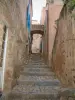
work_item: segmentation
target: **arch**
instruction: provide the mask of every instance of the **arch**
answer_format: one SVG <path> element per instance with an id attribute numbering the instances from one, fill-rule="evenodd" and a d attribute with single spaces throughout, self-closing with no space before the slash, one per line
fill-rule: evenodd
<path id="1" fill-rule="evenodd" d="M 39 34 L 43 36 L 44 34 L 44 25 L 36 24 L 32 24 L 31 28 L 30 37 L 31 35 L 31 40 L 29 44 L 29 51 L 31 54 L 31 49 L 33 38 L 34 33 L 35 34 Z"/>
<path id="2" fill-rule="evenodd" d="M 44 31 L 42 30 L 32 30 L 31 33 L 31 38 L 30 49 L 30 53 L 32 53 L 31 49 L 32 45 L 33 37 L 34 34 L 39 34 L 43 36 L 44 35 Z"/>
<path id="3" fill-rule="evenodd" d="M 33 36 L 33 34 L 39 34 L 44 35 L 44 31 L 38 30 L 32 30 L 31 32 L 31 36 Z"/>

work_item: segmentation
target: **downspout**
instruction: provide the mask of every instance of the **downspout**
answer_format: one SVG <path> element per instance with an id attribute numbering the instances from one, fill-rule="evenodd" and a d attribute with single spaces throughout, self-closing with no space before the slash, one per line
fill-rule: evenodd
<path id="1" fill-rule="evenodd" d="M 7 47 L 8 35 L 8 29 L 6 29 L 6 34 L 5 39 L 4 48 L 3 59 L 2 66 L 3 70 L 2 77 L 2 90 L 3 92 L 4 84 L 4 76 L 6 63 L 6 57 Z"/>

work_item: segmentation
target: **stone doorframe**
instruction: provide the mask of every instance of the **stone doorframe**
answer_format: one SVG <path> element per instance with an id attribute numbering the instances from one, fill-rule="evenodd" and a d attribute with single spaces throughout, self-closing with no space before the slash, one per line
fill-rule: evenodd
<path id="1" fill-rule="evenodd" d="M 1 21 L 0 22 L 0 62 L 1 60 L 0 65 L 1 65 L 0 68 L 0 72 L 1 80 L 0 81 L 1 87 L 0 87 L 2 90 L 3 92 L 4 84 L 4 78 L 5 70 L 6 56 L 7 45 L 8 35 L 8 30 L 6 25 Z"/>
<path id="2" fill-rule="evenodd" d="M 44 32 L 45 31 L 38 30 L 34 30 L 32 31 L 31 32 L 31 40 L 30 49 L 30 53 L 32 53 L 31 47 L 32 47 L 33 36 L 34 34 L 38 34 L 42 35 L 43 38 Z M 42 53 L 42 49 L 40 52 Z"/>

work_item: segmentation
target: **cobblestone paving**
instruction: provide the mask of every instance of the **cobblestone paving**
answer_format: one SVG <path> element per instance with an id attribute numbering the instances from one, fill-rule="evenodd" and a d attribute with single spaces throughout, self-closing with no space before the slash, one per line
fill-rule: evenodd
<path id="1" fill-rule="evenodd" d="M 27 62 L 24 67 L 24 70 L 22 71 L 20 76 L 18 80 L 17 79 L 17 84 L 11 92 L 8 97 L 8 99 L 1 99 L 4 100 L 75 100 L 75 96 L 74 92 L 75 93 L 74 89 L 63 88 L 59 81 L 55 76 L 54 72 L 52 72 L 51 68 L 50 68 L 45 64 L 43 59 L 39 56 L 41 55 L 31 55 L 29 60 Z"/>

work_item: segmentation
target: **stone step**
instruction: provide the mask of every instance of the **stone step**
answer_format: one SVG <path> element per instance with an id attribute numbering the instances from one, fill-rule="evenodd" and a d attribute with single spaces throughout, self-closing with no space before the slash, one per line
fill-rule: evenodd
<path id="1" fill-rule="evenodd" d="M 52 99 L 48 98 L 50 99 L 46 98 L 44 99 L 38 98 L 40 99 L 36 99 L 28 98 L 30 99 L 25 98 L 27 99 L 21 98 L 13 98 L 11 96 L 9 100 L 60 100 L 62 99 L 52 98 L 54 99 L 50 98 Z M 2 99 L 0 100 L 4 100 L 6 99 Z M 71 99 L 71 100 L 75 100 L 75 99 Z M 64 100 L 67 100 L 67 96 L 66 99 Z M 70 100 L 70 99 L 69 98 L 69 100 Z"/>
<path id="2" fill-rule="evenodd" d="M 40 63 L 44 64 L 46 63 L 42 60 L 37 61 L 31 60 L 29 61 L 32 63 Z"/>
<path id="3" fill-rule="evenodd" d="M 55 93 L 55 90 L 57 92 L 58 91 L 62 88 L 61 87 L 59 83 L 55 83 L 59 85 L 55 86 L 57 85 L 54 86 L 50 81 L 50 83 L 44 82 L 36 82 L 38 83 L 33 83 L 29 84 L 31 83 L 26 84 L 22 84 L 24 85 L 20 84 L 16 85 L 13 89 L 12 92 L 16 92 L 14 93 L 20 92 L 25 93 L 29 93 L 33 94 L 34 93 L 41 94 L 45 94 L 46 92 L 46 94 L 50 93 L 54 94 L 52 93 Z M 46 85 L 47 84 L 49 85 Z M 50 86 L 50 84 L 51 84 L 51 85 Z"/>
<path id="4" fill-rule="evenodd" d="M 29 68 L 27 67 L 32 68 L 49 68 L 47 65 L 43 65 L 39 64 L 40 65 L 35 64 L 37 65 L 33 64 L 35 65 L 30 64 L 26 64 L 28 65 L 25 65 L 25 69 L 26 67 Z M 50 68 L 50 69 L 51 69 L 52 68 Z"/>
<path id="5" fill-rule="evenodd" d="M 36 86 L 34 85 L 41 86 L 60 86 L 61 85 L 59 81 L 56 79 L 54 80 L 50 80 L 46 81 L 48 80 L 42 81 L 40 81 L 36 80 L 38 81 L 34 80 L 36 81 L 31 80 L 31 81 L 22 80 L 18 80 L 18 84 L 24 85 L 27 86 L 32 85 Z"/>
<path id="6" fill-rule="evenodd" d="M 31 67 L 33 68 L 24 68 L 24 72 L 49 72 L 52 71 L 48 68 L 37 68 L 39 67 L 35 68 Z"/>
<path id="7" fill-rule="evenodd" d="M 55 76 L 55 73 L 47 71 L 45 72 L 33 72 L 35 71 L 31 72 L 27 72 L 23 71 L 22 73 L 21 71 L 21 75 L 25 75 L 26 77 L 26 75 L 33 76 Z"/>
<path id="8" fill-rule="evenodd" d="M 34 56 L 36 57 L 31 56 L 30 58 L 29 56 L 29 60 L 37 60 L 35 61 L 41 60 L 45 60 L 43 58 L 39 56 L 39 57 Z"/>
<path id="9" fill-rule="evenodd" d="M 38 64 L 38 63 L 45 64 L 44 61 L 28 61 L 33 64 L 33 63 Z"/>
<path id="10" fill-rule="evenodd" d="M 45 96 L 45 98 L 44 99 L 42 98 L 42 94 L 39 94 L 38 96 L 40 96 L 41 95 L 41 97 L 37 97 L 37 95 L 36 94 L 31 94 L 29 93 L 29 96 L 23 97 L 22 95 L 19 95 L 19 96 L 18 95 L 13 95 L 13 93 L 11 93 L 7 96 L 4 94 L 2 95 L 2 97 L 0 98 L 0 100 L 75 100 L 75 95 L 74 94 L 75 93 L 75 89 L 74 88 L 60 88 L 60 92 L 57 95 L 55 94 L 55 95 L 52 95 L 50 93 L 51 97 L 49 96 L 49 94 L 45 94 L 45 95 L 47 95 L 47 96 Z M 31 96 L 34 95 L 35 97 Z M 59 89 L 59 88 L 58 88 Z M 15 92 L 14 92 L 15 93 Z M 26 94 L 25 95 L 26 95 Z M 28 94 L 27 94 L 28 95 Z M 44 94 L 43 95 L 44 95 Z M 48 96 L 48 97 L 47 96 Z M 7 98 L 8 97 L 8 98 Z M 35 98 L 35 99 L 34 98 Z"/>
<path id="11" fill-rule="evenodd" d="M 38 63 L 40 62 L 37 63 L 33 62 L 35 63 L 30 62 L 25 64 L 32 65 L 38 65 L 49 66 L 43 63 Z"/>
<path id="12" fill-rule="evenodd" d="M 44 81 L 47 80 L 45 81 L 52 80 L 56 79 L 57 80 L 55 76 L 32 76 L 26 75 L 28 76 L 20 75 L 19 79 L 17 80 L 21 80 L 32 81 L 36 81 L 34 80 L 39 81 Z"/>
<path id="13" fill-rule="evenodd" d="M 56 100 L 57 97 L 60 90 L 60 87 L 56 87 L 46 86 L 45 87 L 43 86 L 39 87 L 41 86 L 31 86 L 25 87 L 25 85 L 17 85 L 13 90 L 10 95 L 10 98 L 16 98 L 16 99 L 21 98 L 22 100 L 22 98 L 27 100 L 28 98 L 29 100 L 33 99 L 31 100 L 36 99 L 50 99 L 54 98 Z M 12 99 L 10 99 L 10 100 L 11 100 Z"/>
<path id="14" fill-rule="evenodd" d="M 51 68 L 47 67 L 49 66 L 45 64 L 43 59 L 41 59 L 40 55 L 36 54 L 35 55 L 31 55 L 29 59 L 25 64 L 23 68 L 25 69 L 22 72 L 21 70 L 21 74 L 18 80 L 17 79 L 17 84 L 13 89 L 10 94 L 8 98 L 8 100 L 59 100 L 58 97 L 59 97 L 59 93 L 61 89 L 61 85 L 58 79 L 55 78 L 55 73 L 53 73 Z"/>
<path id="15" fill-rule="evenodd" d="M 44 62 L 44 60 L 42 59 L 34 60 L 36 59 L 29 59 L 29 61 L 34 62 Z"/>
<path id="16" fill-rule="evenodd" d="M 46 94 L 48 93 L 44 94 L 41 94 L 37 93 L 39 94 L 33 93 L 35 94 L 31 93 L 33 94 L 29 93 L 29 96 L 28 94 L 26 95 L 25 93 L 25 96 L 21 95 L 18 95 L 19 92 L 18 91 L 17 95 L 13 95 L 13 93 L 12 93 L 9 95 L 9 100 L 71 100 L 75 100 L 75 94 L 74 96 L 75 91 L 74 87 L 73 89 L 69 88 L 64 89 L 66 88 L 57 88 L 57 92 L 56 94 L 54 90 L 54 94 L 49 94 L 51 93 Z M 8 99 L 0 99 L 3 100 L 8 100 Z M 56 90 L 56 89 L 55 88 L 55 90 Z M 15 93 L 15 92 L 14 91 L 14 93 Z"/>
<path id="17" fill-rule="evenodd" d="M 18 93 L 16 94 L 12 93 L 9 97 L 9 99 L 7 100 L 61 100 L 57 98 L 59 98 L 58 93 L 56 94 L 39 94 L 35 93 L 37 94 L 30 94 L 32 93 L 28 94 L 22 93 L 24 94 L 20 93 Z"/>

